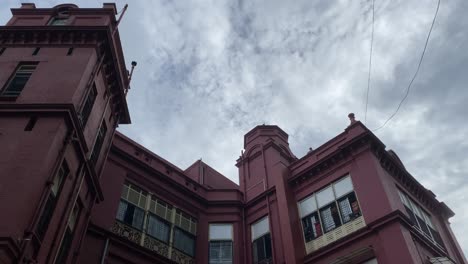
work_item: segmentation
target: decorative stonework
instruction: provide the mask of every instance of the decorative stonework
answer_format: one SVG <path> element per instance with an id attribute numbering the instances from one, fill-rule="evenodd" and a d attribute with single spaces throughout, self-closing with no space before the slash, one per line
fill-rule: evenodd
<path id="1" fill-rule="evenodd" d="M 112 232 L 133 242 L 139 244 L 141 240 L 142 234 L 141 232 L 120 222 L 116 221 L 111 228 L 111 232 Z"/>
<path id="2" fill-rule="evenodd" d="M 180 251 L 176 250 L 178 249 L 173 248 L 172 250 L 172 254 L 171 259 L 176 262 L 180 264 L 191 264 L 195 263 L 193 258 L 185 254 Z"/>
<path id="3" fill-rule="evenodd" d="M 314 251 L 336 241 L 339 239 L 344 237 L 366 226 L 363 216 L 360 216 L 353 220 L 315 239 L 311 241 L 306 243 L 306 249 L 307 255 Z"/>
<path id="4" fill-rule="evenodd" d="M 143 246 L 155 252 L 160 255 L 165 257 L 168 258 L 169 254 L 169 249 L 168 245 L 165 244 L 156 239 L 152 238 L 147 235 L 144 239 L 144 244 Z"/>

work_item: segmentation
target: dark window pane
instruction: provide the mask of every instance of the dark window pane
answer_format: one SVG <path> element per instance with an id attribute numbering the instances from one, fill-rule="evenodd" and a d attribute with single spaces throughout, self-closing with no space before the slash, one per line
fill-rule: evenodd
<path id="1" fill-rule="evenodd" d="M 174 241 L 173 243 L 175 248 L 191 256 L 195 256 L 195 238 L 184 231 L 178 228 L 174 228 Z"/>
<path id="2" fill-rule="evenodd" d="M 429 226 L 430 231 L 435 242 L 442 247 L 445 248 L 444 245 L 444 244 L 440 235 L 438 232 L 430 227 Z"/>
<path id="3" fill-rule="evenodd" d="M 88 120 L 92 110 L 97 94 L 97 90 L 95 85 L 93 85 L 85 101 L 80 115 L 81 121 L 83 127 L 87 125 L 86 124 Z"/>
<path id="4" fill-rule="evenodd" d="M 254 263 L 268 263 L 272 256 L 271 242 L 271 238 L 269 233 L 253 241 L 253 255 Z"/>
<path id="5" fill-rule="evenodd" d="M 144 217 L 144 211 L 140 208 L 134 205 L 123 200 L 121 200 L 119 206 L 116 218 L 121 221 L 128 225 L 138 229 L 141 230 L 143 225 Z"/>
<path id="6" fill-rule="evenodd" d="M 303 218 L 302 221 L 304 231 L 304 235 L 306 242 L 308 242 L 322 235 L 322 231 L 318 217 L 317 211 Z"/>
<path id="7" fill-rule="evenodd" d="M 68 23 L 68 18 L 60 18 L 54 17 L 56 18 L 53 18 L 49 24 L 50 25 L 67 25 Z"/>
<path id="8" fill-rule="evenodd" d="M 128 203 L 124 202 L 125 201 L 120 201 L 116 218 L 121 221 L 124 221 L 126 212 L 127 210 Z"/>
<path id="9" fill-rule="evenodd" d="M 417 221 L 414 214 L 412 210 L 405 205 L 405 208 L 410 219 L 412 224 L 416 226 L 418 225 L 417 222 Z"/>
<path id="10" fill-rule="evenodd" d="M 67 258 L 68 254 L 73 238 L 73 232 L 68 228 L 67 228 L 59 250 L 55 263 L 66 263 Z"/>
<path id="11" fill-rule="evenodd" d="M 417 216 L 416 217 L 416 218 L 420 228 L 427 236 L 431 237 L 430 232 L 429 234 L 429 230 L 424 220 L 421 218 Z"/>
<path id="12" fill-rule="evenodd" d="M 25 63 L 21 63 L 5 88 L 2 92 L 3 95 L 10 96 L 18 96 L 24 88 L 27 82 L 35 69 L 37 65 L 37 63 L 31 63 L 27 64 Z"/>
<path id="13" fill-rule="evenodd" d="M 43 239 L 48 227 L 48 225 L 52 217 L 54 209 L 55 209 L 56 197 L 51 194 L 50 193 L 47 200 L 41 216 L 37 226 L 36 231 L 40 239 Z"/>
<path id="14" fill-rule="evenodd" d="M 96 164 L 98 158 L 101 151 L 102 146 L 104 141 L 105 136 L 107 132 L 107 127 L 104 120 L 103 120 L 100 127 L 93 149 L 91 157 L 91 160 Z"/>
<path id="15" fill-rule="evenodd" d="M 346 223 L 360 216 L 361 214 L 357 200 L 354 191 L 346 196 L 338 200 L 339 207 L 343 223 Z"/>
<path id="16" fill-rule="evenodd" d="M 232 262 L 232 241 L 210 241 L 209 259 L 209 263 L 212 264 L 231 264 Z"/>
<path id="17" fill-rule="evenodd" d="M 63 184 L 63 179 L 67 176 L 69 172 L 69 168 L 65 159 L 64 159 L 57 173 L 54 178 L 50 193 L 48 197 L 42 213 L 37 224 L 36 231 L 40 239 L 43 239 L 48 227 L 49 223 L 52 218 L 55 209 L 57 198 L 61 191 Z"/>
<path id="18" fill-rule="evenodd" d="M 337 207 L 335 202 L 333 202 L 333 203 L 321 209 L 320 210 L 320 216 L 322 220 L 323 227 L 325 232 L 328 232 L 340 226 L 341 224 L 340 218 L 339 216 Z"/>
<path id="19" fill-rule="evenodd" d="M 158 217 L 154 215 L 150 214 L 148 218 L 148 225 L 147 230 L 148 234 L 164 242 L 169 242 L 170 225 L 163 220 Z"/>

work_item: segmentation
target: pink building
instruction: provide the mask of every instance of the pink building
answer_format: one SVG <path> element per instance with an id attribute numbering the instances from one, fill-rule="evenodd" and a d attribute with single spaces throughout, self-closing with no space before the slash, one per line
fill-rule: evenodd
<path id="1" fill-rule="evenodd" d="M 130 82 L 121 47 L 114 4 L 104 4 L 102 8 L 79 8 L 71 3 L 51 8 L 36 8 L 34 4 L 22 4 L 21 8 L 12 9 L 13 16 L 6 26 L 0 27 L 0 176 L 0 207 L 3 217 L 0 223 L 0 263 L 322 263 L 467 263 L 447 220 L 455 214 L 430 191 L 426 189 L 407 171 L 395 152 L 388 150 L 376 136 L 350 114 L 351 123 L 343 132 L 301 158 L 297 158 L 289 148 L 287 135 L 279 126 L 265 125 L 257 126 L 244 136 L 244 153 L 235 161 L 239 171 L 239 186 L 199 159 L 184 171 L 116 131 L 117 125 L 131 123 L 125 97 Z"/>

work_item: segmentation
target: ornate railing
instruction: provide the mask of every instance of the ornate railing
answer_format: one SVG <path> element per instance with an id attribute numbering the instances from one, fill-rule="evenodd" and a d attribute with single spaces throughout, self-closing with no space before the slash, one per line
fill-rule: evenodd
<path id="1" fill-rule="evenodd" d="M 169 246 L 158 240 L 148 236 L 148 235 L 144 237 L 144 242 L 143 246 L 157 253 L 158 254 L 167 258 L 169 257 Z"/>
<path id="2" fill-rule="evenodd" d="M 316 239 L 306 243 L 305 243 L 307 255 L 314 251 L 329 244 L 358 230 L 366 226 L 363 216 L 359 216 L 353 220 L 329 232 L 324 234 Z"/>
<path id="3" fill-rule="evenodd" d="M 131 241 L 135 243 L 140 244 L 141 239 L 142 235 L 142 232 L 138 230 L 124 224 L 118 221 L 115 221 L 111 228 L 111 232 L 112 232 Z"/>
<path id="4" fill-rule="evenodd" d="M 174 248 L 172 248 L 172 254 L 171 259 L 176 262 L 180 264 L 191 264 L 195 263 L 193 258 Z"/>

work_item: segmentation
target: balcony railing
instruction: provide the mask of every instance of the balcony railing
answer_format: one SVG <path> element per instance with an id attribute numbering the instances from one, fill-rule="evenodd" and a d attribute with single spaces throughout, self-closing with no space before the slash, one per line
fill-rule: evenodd
<path id="1" fill-rule="evenodd" d="M 191 257 L 174 248 L 172 248 L 172 254 L 171 259 L 176 262 L 180 264 L 191 264 L 195 263 L 194 258 Z"/>
<path id="2" fill-rule="evenodd" d="M 112 232 L 133 242 L 139 244 L 141 243 L 142 232 L 138 230 L 124 224 L 118 221 L 115 221 L 111 228 L 111 232 Z"/>
<path id="3" fill-rule="evenodd" d="M 169 246 L 158 240 L 150 237 L 149 236 L 145 236 L 143 245 L 144 247 L 149 249 L 164 257 L 169 258 Z"/>
<path id="4" fill-rule="evenodd" d="M 112 232 L 131 241 L 144 247 L 151 250 L 157 254 L 172 260 L 180 264 L 191 264 L 195 263 L 194 257 L 187 255 L 173 247 L 171 248 L 169 245 L 147 235 L 142 239 L 143 234 L 142 232 L 123 223 L 118 221 L 115 221 L 111 228 L 111 232 Z"/>

